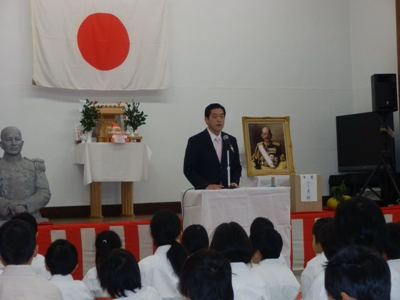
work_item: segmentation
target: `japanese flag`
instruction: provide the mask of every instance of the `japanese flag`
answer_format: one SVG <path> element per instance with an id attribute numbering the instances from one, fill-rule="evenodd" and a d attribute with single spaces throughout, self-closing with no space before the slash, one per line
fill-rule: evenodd
<path id="1" fill-rule="evenodd" d="M 161 89 L 169 87 L 167 20 L 167 0 L 31 0 L 33 43 L 33 81 L 38 86 L 72 89 L 109 90 L 132 90 Z"/>

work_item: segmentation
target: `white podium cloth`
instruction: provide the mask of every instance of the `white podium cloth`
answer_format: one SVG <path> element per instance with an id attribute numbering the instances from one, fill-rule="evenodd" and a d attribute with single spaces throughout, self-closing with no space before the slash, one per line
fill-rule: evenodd
<path id="1" fill-rule="evenodd" d="M 210 237 L 214 229 L 221 223 L 234 221 L 240 224 L 246 231 L 249 234 L 250 225 L 256 217 L 266 217 L 272 221 L 277 231 L 281 234 L 283 242 L 282 254 L 290 267 L 290 251 L 291 253 L 290 238 L 291 227 L 290 218 L 290 187 L 275 187 L 273 188 L 241 188 L 229 190 L 191 190 L 186 193 L 182 199 L 183 229 L 192 224 L 200 224 L 205 227 Z"/>
<path id="2" fill-rule="evenodd" d="M 75 146 L 75 164 L 84 164 L 84 169 L 83 184 L 87 185 L 93 182 L 124 182 L 147 181 L 148 177 L 149 161 L 151 157 L 152 153 L 148 146 L 144 142 L 138 143 L 83 143 Z"/>

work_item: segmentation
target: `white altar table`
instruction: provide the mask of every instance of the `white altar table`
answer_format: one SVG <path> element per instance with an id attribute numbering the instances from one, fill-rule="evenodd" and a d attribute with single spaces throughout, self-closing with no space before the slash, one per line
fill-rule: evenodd
<path id="1" fill-rule="evenodd" d="M 151 157 L 152 153 L 148 146 L 142 142 L 139 143 L 85 143 L 76 145 L 75 150 L 75 164 L 84 164 L 83 184 L 86 185 L 90 184 L 90 195 L 91 217 L 102 218 L 101 199 L 101 182 L 121 182 L 121 191 L 122 215 L 133 216 L 133 182 L 138 181 L 146 181 L 148 177 L 149 161 Z"/>

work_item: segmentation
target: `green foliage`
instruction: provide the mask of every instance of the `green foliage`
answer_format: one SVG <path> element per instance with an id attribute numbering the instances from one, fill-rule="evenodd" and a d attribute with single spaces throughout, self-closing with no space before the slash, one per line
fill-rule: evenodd
<path id="1" fill-rule="evenodd" d="M 347 188 L 343 180 L 341 184 L 339 186 L 335 186 L 331 188 L 331 193 L 333 197 L 339 201 L 345 200 L 344 199 L 344 195 L 346 194 L 347 190 Z"/>
<path id="2" fill-rule="evenodd" d="M 81 113 L 82 115 L 80 122 L 83 127 L 85 132 L 88 132 L 96 127 L 98 121 L 100 117 L 100 112 L 98 108 L 101 107 L 96 105 L 98 101 L 90 101 L 86 98 L 86 102 L 84 105 Z"/>
<path id="3" fill-rule="evenodd" d="M 127 128 L 127 126 L 132 126 L 133 130 L 137 130 L 141 125 L 145 125 L 146 123 L 145 122 L 148 115 L 145 115 L 143 111 L 139 111 L 139 107 L 140 103 L 137 103 L 132 101 L 132 103 L 126 103 L 126 107 L 124 111 L 124 121 L 125 131 Z"/>

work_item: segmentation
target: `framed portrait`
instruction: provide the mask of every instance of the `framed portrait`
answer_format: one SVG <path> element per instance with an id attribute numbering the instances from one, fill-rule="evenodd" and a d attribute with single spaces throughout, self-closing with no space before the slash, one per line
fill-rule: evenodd
<path id="1" fill-rule="evenodd" d="M 292 145 L 290 135 L 290 129 L 289 125 L 290 117 L 242 117 L 245 152 L 247 168 L 247 176 L 253 176 L 270 175 L 275 174 L 280 175 L 295 174 L 293 163 L 292 152 Z"/>

